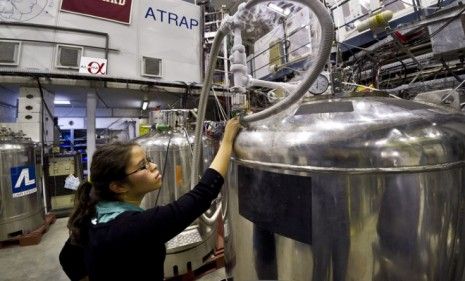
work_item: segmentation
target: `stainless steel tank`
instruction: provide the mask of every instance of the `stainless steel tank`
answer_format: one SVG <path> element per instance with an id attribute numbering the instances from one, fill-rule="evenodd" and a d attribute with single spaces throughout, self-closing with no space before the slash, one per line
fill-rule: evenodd
<path id="1" fill-rule="evenodd" d="M 235 281 L 256 280 L 301 280 L 413 281 L 462 280 L 465 254 L 464 228 L 465 172 L 465 116 L 459 112 L 409 101 L 382 97 L 352 97 L 337 99 L 322 99 L 301 103 L 278 115 L 255 123 L 240 132 L 235 142 L 235 154 L 228 179 L 229 210 L 225 254 L 227 272 Z"/>
<path id="2" fill-rule="evenodd" d="M 150 193 L 145 196 L 142 202 L 142 207 L 146 208 L 150 208 L 156 205 L 165 205 L 175 200 L 183 194 L 190 190 L 190 167 L 192 156 L 191 145 L 193 141 L 188 131 L 188 110 L 164 110 L 160 112 L 161 117 L 157 118 L 157 129 L 148 136 L 140 138 L 136 140 L 145 150 L 147 154 L 158 167 L 163 174 L 163 184 L 161 189 Z"/>
<path id="3" fill-rule="evenodd" d="M 0 241 L 7 240 L 19 235 L 25 234 L 39 227 L 44 221 L 45 213 L 41 180 L 41 161 L 40 146 L 29 139 L 24 137 L 23 133 L 16 133 L 2 128 L 0 132 Z"/>
<path id="4" fill-rule="evenodd" d="M 156 120 L 157 130 L 148 136 L 136 140 L 145 150 L 147 155 L 157 165 L 163 176 L 163 183 L 161 189 L 147 194 L 140 205 L 145 209 L 160 205 L 165 205 L 177 199 L 191 189 L 191 183 L 190 179 L 191 171 L 193 135 L 189 129 L 189 110 L 181 109 L 162 110 Z M 181 233 L 166 243 L 167 253 L 164 265 L 166 277 L 176 276 L 198 268 L 204 264 L 204 257 L 209 255 L 214 249 L 216 241 L 216 224 L 207 224 L 199 219 Z M 203 144 L 204 158 L 202 171 L 211 163 L 217 144 L 212 139 L 205 139 Z M 211 215 L 217 209 L 213 206 L 207 213 Z"/>

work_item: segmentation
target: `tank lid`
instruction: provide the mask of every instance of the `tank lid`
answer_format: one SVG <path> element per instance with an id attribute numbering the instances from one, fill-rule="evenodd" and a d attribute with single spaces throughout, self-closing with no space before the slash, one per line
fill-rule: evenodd
<path id="1" fill-rule="evenodd" d="M 329 169 L 335 168 L 348 169 L 365 169 L 412 167 L 457 163 L 465 161 L 465 115 L 457 111 L 441 107 L 423 104 L 407 100 L 379 97 L 351 97 L 347 98 L 317 100 L 300 104 L 286 112 L 252 124 L 249 128 L 242 130 L 235 142 L 235 153 L 238 160 L 253 163 L 268 163 L 298 167 L 309 167 Z"/>
<path id="2" fill-rule="evenodd" d="M 0 141 L 5 142 L 14 142 L 21 143 L 32 142 L 31 138 L 27 137 L 27 135 L 21 130 L 17 131 L 17 132 L 12 130 L 11 128 L 7 128 L 3 126 L 0 130 Z"/>

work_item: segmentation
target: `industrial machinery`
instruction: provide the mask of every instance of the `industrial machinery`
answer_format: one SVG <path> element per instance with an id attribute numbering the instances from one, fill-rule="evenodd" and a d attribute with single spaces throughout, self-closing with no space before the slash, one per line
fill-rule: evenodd
<path id="1" fill-rule="evenodd" d="M 259 86 L 283 90 L 287 93 L 278 103 L 257 113 L 240 116 L 244 127 L 235 140 L 234 149 L 235 153 L 228 178 L 228 226 L 225 230 L 225 260 L 228 277 L 233 280 L 319 280 L 404 281 L 462 280 L 465 262 L 464 221 L 463 209 L 465 202 L 465 117 L 458 107 L 445 107 L 444 101 L 450 102 L 454 90 L 440 93 L 441 105 L 428 104 L 432 99 L 428 96 L 422 97 L 422 103 L 401 99 L 389 93 L 369 94 L 335 91 L 329 96 L 303 98 L 327 64 L 334 36 L 334 29 L 330 15 L 320 1 L 304 0 L 295 1 L 307 6 L 313 11 L 321 26 L 321 38 L 318 52 L 299 85 L 294 84 L 259 80 L 247 74 L 245 49 L 242 44 L 241 31 L 252 7 L 265 0 L 252 0 L 239 5 L 237 13 L 223 23 L 214 41 L 211 57 L 217 56 L 221 42 L 229 31 L 234 34 L 230 71 L 234 74 L 234 85 L 230 92 L 244 94 L 252 87 Z M 199 102 L 196 136 L 200 134 L 199 125 L 203 120 L 210 85 L 211 70 L 216 63 L 212 59 Z M 195 140 L 193 170 L 199 161 L 200 142 Z"/>
<path id="2" fill-rule="evenodd" d="M 68 216 L 74 206 L 74 202 L 75 192 L 77 188 L 77 185 L 71 186 L 66 186 L 66 180 L 72 179 L 82 183 L 83 177 L 83 172 L 81 164 L 81 154 L 77 152 L 67 152 L 65 153 L 53 153 L 47 154 L 44 158 L 44 165 L 46 200 L 47 211 L 53 212 L 58 216 Z"/>
<path id="3" fill-rule="evenodd" d="M 159 190 L 148 193 L 144 198 L 141 204 L 142 208 L 149 208 L 159 205 L 165 205 L 177 199 L 191 189 L 191 180 L 190 182 L 193 138 L 188 126 L 190 110 L 180 109 L 162 110 L 158 116 L 150 122 L 156 124 L 156 130 L 148 136 L 139 138 L 135 141 L 145 149 L 147 156 L 151 158 L 153 162 L 157 164 L 162 174 L 163 182 L 162 186 Z M 210 255 L 214 249 L 216 241 L 216 221 L 220 208 L 213 206 L 203 218 L 196 221 L 166 244 L 167 253 L 164 265 L 166 278 L 184 274 L 191 270 L 195 270 L 204 264 L 206 256 Z M 205 138 L 204 145 L 204 159 L 200 171 L 209 166 L 216 152 L 217 144 L 214 140 Z"/>
<path id="4" fill-rule="evenodd" d="M 0 204 L 0 241 L 7 240 L 16 236 L 28 233 L 41 225 L 44 221 L 45 214 L 43 204 L 43 196 L 41 180 L 41 151 L 40 146 L 24 136 L 22 132 L 16 133 L 3 128 L 0 131 L 0 163 L 1 167 Z"/>
<path id="5" fill-rule="evenodd" d="M 339 92 L 343 92 L 344 88 L 349 91 L 356 87 L 385 92 L 407 99 L 411 99 L 427 91 L 435 91 L 449 89 L 462 91 L 464 75 L 465 30 L 462 24 L 465 10 L 461 1 L 452 0 L 436 1 L 425 0 L 409 2 L 396 0 L 378 8 L 373 7 L 372 11 L 360 18 L 359 23 L 356 28 L 352 19 L 338 28 L 339 37 L 336 57 L 340 60 L 336 62 L 335 72 L 345 72 L 347 75 L 334 75 L 342 85 Z M 346 1 L 342 8 L 335 8 L 332 15 L 336 22 L 342 19 L 343 10 L 350 11 L 357 6 L 357 1 Z M 357 33 L 355 29 L 370 29 L 362 33 Z M 351 34 L 350 38 L 340 34 L 347 31 Z M 389 19 L 394 11 L 392 20 Z"/>

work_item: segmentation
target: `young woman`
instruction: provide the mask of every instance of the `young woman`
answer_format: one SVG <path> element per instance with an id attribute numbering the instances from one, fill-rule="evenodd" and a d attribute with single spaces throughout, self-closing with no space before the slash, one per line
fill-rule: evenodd
<path id="1" fill-rule="evenodd" d="M 161 187 L 162 181 L 157 165 L 148 160 L 143 149 L 138 144 L 112 144 L 101 147 L 93 155 L 91 167 L 91 181 L 81 185 L 77 191 L 76 206 L 69 219 L 68 225 L 70 236 L 60 253 L 60 262 L 65 272 L 71 280 L 81 280 L 87 278 L 91 280 L 163 280 L 163 265 L 166 254 L 165 243 L 182 231 L 210 207 L 211 202 L 217 197 L 228 169 L 234 139 L 239 129 L 239 120 L 235 117 L 227 123 L 219 151 L 195 188 L 167 206 L 158 206 L 144 211 L 138 206 L 145 194 Z"/>

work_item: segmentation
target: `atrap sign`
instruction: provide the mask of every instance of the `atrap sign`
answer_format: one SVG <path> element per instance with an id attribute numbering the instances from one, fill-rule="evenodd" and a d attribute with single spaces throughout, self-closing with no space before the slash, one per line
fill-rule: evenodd
<path id="1" fill-rule="evenodd" d="M 63 11 L 86 15 L 118 22 L 128 24 L 130 23 L 131 13 L 132 0 L 62 0 L 61 10 Z"/>
<path id="2" fill-rule="evenodd" d="M 150 7 L 149 6 L 145 14 L 145 19 L 151 19 L 158 22 L 185 28 L 191 30 L 195 27 L 199 27 L 199 22 L 197 19 L 191 18 L 172 12 L 161 9 Z"/>
<path id="3" fill-rule="evenodd" d="M 106 59 L 99 58 L 85 57 L 81 57 L 80 65 L 79 69 L 79 73 L 95 75 L 106 75 L 107 61 Z"/>

